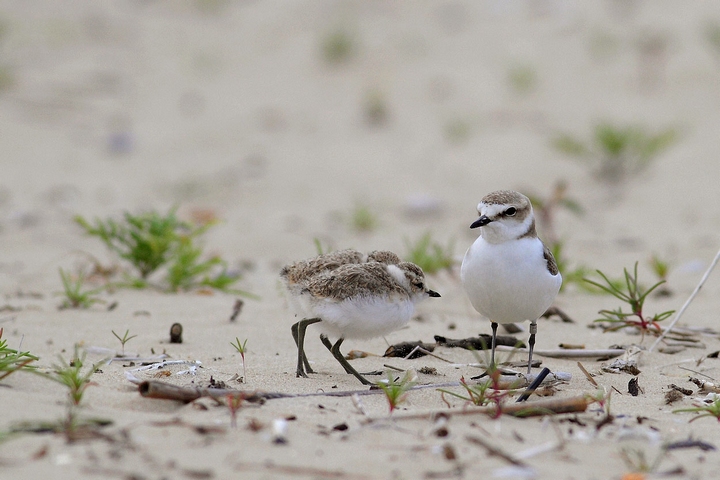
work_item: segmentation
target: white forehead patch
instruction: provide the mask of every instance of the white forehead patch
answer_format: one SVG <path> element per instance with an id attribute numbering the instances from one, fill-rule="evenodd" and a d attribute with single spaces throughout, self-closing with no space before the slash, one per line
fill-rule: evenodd
<path id="1" fill-rule="evenodd" d="M 481 215 L 485 215 L 491 218 L 495 217 L 506 210 L 507 205 L 501 204 L 495 204 L 487 205 L 481 202 L 478 206 L 478 211 Z"/>
<path id="2" fill-rule="evenodd" d="M 387 270 L 394 279 L 401 285 L 407 283 L 407 279 L 406 278 L 405 273 L 402 269 L 395 265 L 387 265 Z"/>

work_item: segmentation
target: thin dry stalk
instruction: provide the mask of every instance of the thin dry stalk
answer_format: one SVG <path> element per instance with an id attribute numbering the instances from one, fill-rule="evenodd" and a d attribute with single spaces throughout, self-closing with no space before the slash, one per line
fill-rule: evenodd
<path id="1" fill-rule="evenodd" d="M 648 352 L 652 352 L 657 345 L 659 344 L 678 321 L 695 297 L 699 292 L 720 259 L 720 250 L 719 250 L 708 268 L 698 284 L 685 303 L 675 317 L 648 350 Z"/>
<path id="2" fill-rule="evenodd" d="M 478 445 L 484 448 L 490 456 L 496 456 L 515 466 L 522 467 L 528 467 L 528 465 L 520 460 L 505 452 L 496 446 L 487 441 L 481 437 L 468 435 L 464 438 L 469 442 Z"/>
<path id="3" fill-rule="evenodd" d="M 591 384 L 596 387 L 600 386 L 598 384 L 590 374 L 584 367 L 581 363 L 582 362 L 577 362 L 577 365 L 579 368 L 583 373 Z"/>
<path id="4" fill-rule="evenodd" d="M 515 403 L 501 406 L 501 414 L 519 417 L 524 417 L 571 413 L 584 412 L 593 400 L 585 396 L 574 397 L 558 399 L 554 398 L 539 400 L 529 403 Z M 496 406 L 490 407 L 469 407 L 458 410 L 449 410 L 447 409 L 407 414 L 398 414 L 393 416 L 393 420 L 426 420 L 435 418 L 438 415 L 455 416 L 476 415 L 480 414 L 489 415 L 496 415 L 497 411 Z M 382 420 L 387 420 L 385 418 L 369 419 L 369 421 Z"/>
<path id="5" fill-rule="evenodd" d="M 410 359 L 412 355 L 418 351 L 424 354 L 425 355 L 431 356 L 447 363 L 452 363 L 451 361 L 441 357 L 428 350 L 421 347 L 421 346 L 418 345 L 413 348 L 409 354 L 404 357 L 404 359 Z"/>

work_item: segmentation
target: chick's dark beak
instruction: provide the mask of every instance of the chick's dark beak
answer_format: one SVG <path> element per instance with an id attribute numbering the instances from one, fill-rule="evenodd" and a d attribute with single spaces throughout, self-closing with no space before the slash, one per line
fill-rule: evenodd
<path id="1" fill-rule="evenodd" d="M 430 297 L 436 297 L 434 298 L 441 297 L 441 295 L 440 294 L 432 290 L 428 290 L 427 292 Z"/>
<path id="2" fill-rule="evenodd" d="M 472 229 L 484 226 L 493 221 L 486 215 L 481 215 L 476 221 L 471 224 L 470 228 Z"/>

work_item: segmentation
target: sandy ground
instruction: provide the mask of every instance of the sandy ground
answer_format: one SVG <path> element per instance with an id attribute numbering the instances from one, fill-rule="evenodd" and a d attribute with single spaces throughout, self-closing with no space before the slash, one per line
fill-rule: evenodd
<path id="1" fill-rule="evenodd" d="M 652 312 L 680 308 L 720 246 L 720 161 L 720 63 L 706 32 L 720 24 L 720 5 L 671 1 L 513 1 L 400 3 L 372 1 L 330 2 L 27 2 L 0 2 L 0 166 L 0 292 L 4 297 L 0 323 L 8 343 L 39 356 L 42 369 L 70 356 L 74 345 L 119 349 L 111 331 L 136 333 L 125 349 L 146 356 L 164 351 L 173 359 L 202 361 L 196 376 L 176 374 L 187 367 L 171 367 L 168 383 L 206 386 L 212 378 L 243 389 L 297 394 L 363 390 L 355 379 L 342 373 L 310 328 L 306 350 L 318 373 L 307 379 L 296 379 L 290 314 L 279 291 L 278 270 L 283 264 L 315 254 L 314 237 L 335 248 L 387 249 L 406 254 L 406 243 L 429 231 L 442 244 L 453 241 L 458 259 L 474 238 L 475 204 L 487 192 L 505 187 L 544 196 L 562 179 L 585 214 L 558 211 L 554 226 L 572 263 L 601 269 L 615 277 L 639 260 L 641 277 L 651 281 L 648 259 L 654 253 L 670 261 L 672 297 L 648 301 Z M 678 478 L 711 478 L 720 466 L 720 453 L 693 448 L 663 451 L 663 445 L 692 437 L 719 446 L 717 421 L 671 413 L 692 403 L 698 393 L 667 406 L 663 398 L 671 383 L 696 390 L 688 376 L 720 377 L 718 360 L 704 357 L 720 348 L 717 336 L 704 336 L 703 346 L 671 355 L 654 352 L 641 356 L 640 396 L 628 395 L 629 374 L 600 374 L 595 380 L 609 392 L 614 422 L 597 429 L 604 415 L 595 404 L 585 414 L 537 419 L 451 417 L 444 437 L 431 420 L 401 420 L 402 414 L 449 409 L 434 387 L 415 391 L 391 418 L 381 394 L 361 397 L 371 424 L 348 397 L 315 396 L 278 399 L 242 408 L 232 429 L 228 409 L 205 399 L 189 405 L 143 398 L 126 378 L 124 361 L 104 365 L 87 391 L 79 415 L 112 419 L 105 438 L 68 443 L 62 435 L 24 434 L 0 443 L 0 478 L 367 478 L 616 478 L 639 469 L 622 460 L 623 455 L 660 461 L 654 472 L 678 471 Z M 123 211 L 166 210 L 175 204 L 185 219 L 209 211 L 223 221 L 208 234 L 206 247 L 245 272 L 239 287 L 261 296 L 248 301 L 236 322 L 229 321 L 236 296 L 120 291 L 102 296 L 117 307 L 58 311 L 59 268 L 88 267 L 87 252 L 106 264 L 118 261 L 72 223 L 72 215 L 119 217 Z M 597 179 L 588 166 L 560 155 L 549 143 L 556 131 L 586 137 L 602 121 L 677 129 L 681 138 L 640 174 L 612 186 Z M 423 303 L 409 327 L 386 337 L 389 343 L 445 336 L 460 338 L 491 330 L 464 298 L 456 270 L 431 276 L 427 282 L 443 296 Z M 635 343 L 648 347 L 652 339 L 587 328 L 600 309 L 620 306 L 612 298 L 584 293 L 571 285 L 556 301 L 577 323 L 541 320 L 537 348 L 554 349 L 560 343 L 580 343 L 591 349 Z M 66 411 L 63 387 L 21 372 L 0 382 L 0 431 L 24 421 L 58 420 Z M 407 360 L 370 357 L 353 361 L 361 372 L 389 363 L 401 368 L 434 367 L 438 375 L 419 374 L 421 384 L 453 383 L 478 371 L 429 357 Z M 682 319 L 684 326 L 715 327 L 720 300 L 720 277 L 715 273 Z M 572 374 L 572 381 L 558 386 L 557 398 L 595 392 L 573 360 L 544 359 L 545 366 Z M 323 41 L 341 31 L 352 45 L 347 60 L 333 64 L 322 55 Z M 372 232 L 356 233 L 348 219 L 358 205 L 377 214 L 378 226 Z M 246 383 L 230 380 L 242 370 L 240 357 L 229 344 L 235 337 L 248 338 Z M 478 436 L 522 461 L 521 468 L 471 442 Z M 437 354 L 460 365 L 475 361 L 471 352 L 438 347 Z M 382 339 L 346 343 L 344 347 L 381 354 L 388 344 Z M 285 445 L 272 442 L 272 423 L 288 417 Z M 184 324 L 184 344 L 168 344 L 168 329 L 174 321 Z M 374 125 L 367 117 L 374 100 L 386 117 Z M 598 374 L 602 363 L 586 359 L 585 368 Z M 464 408 L 462 400 L 450 400 L 452 412 Z"/>

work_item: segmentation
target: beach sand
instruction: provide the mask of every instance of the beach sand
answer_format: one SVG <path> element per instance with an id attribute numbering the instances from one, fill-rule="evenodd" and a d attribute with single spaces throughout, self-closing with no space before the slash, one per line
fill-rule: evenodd
<path id="1" fill-rule="evenodd" d="M 523 419 L 480 415 L 451 416 L 446 420 L 404 419 L 403 415 L 435 411 L 460 412 L 467 404 L 429 387 L 413 391 L 391 416 L 383 394 L 362 395 L 360 408 L 351 398 L 322 394 L 367 389 L 339 367 L 309 327 L 305 348 L 317 374 L 295 378 L 296 352 L 289 328 L 296 320 L 281 292 L 278 273 L 283 264 L 316 255 L 315 238 L 328 248 L 387 249 L 406 256 L 410 244 L 427 232 L 441 245 L 453 244 L 456 268 L 428 276 L 428 286 L 443 296 L 421 304 L 409 327 L 372 341 L 347 341 L 342 347 L 381 355 L 390 343 L 433 340 L 434 335 L 463 338 L 490 332 L 490 324 L 472 309 L 459 283 L 459 262 L 478 232 L 469 229 L 479 199 L 492 190 L 511 189 L 546 198 L 560 180 L 583 214 L 558 208 L 552 226 L 538 223 L 540 235 L 561 238 L 571 269 L 581 265 L 618 277 L 638 260 L 642 285 L 655 282 L 649 261 L 653 254 L 669 262 L 670 297 L 647 299 L 647 314 L 681 308 L 719 248 L 720 54 L 709 33 L 720 28 L 720 6 L 708 3 L 595 1 L 431 2 L 197 2 L 4 2 L 0 7 L 0 166 L 0 326 L 9 346 L 33 353 L 42 372 L 71 357 L 76 343 L 96 363 L 121 346 L 112 333 L 138 335 L 125 345 L 126 354 L 167 354 L 169 359 L 201 362 L 193 375 L 184 364 L 135 374 L 139 379 L 205 387 L 213 380 L 244 391 L 311 394 L 242 405 L 233 428 L 229 409 L 205 397 L 190 404 L 141 397 L 126 375 L 134 367 L 124 360 L 101 365 L 76 414 L 112 421 L 97 437 L 69 442 L 63 434 L 18 434 L 0 442 L 0 478 L 444 478 L 492 478 L 608 479 L 643 470 L 643 460 L 654 473 L 677 471 L 677 478 L 712 478 L 720 465 L 720 453 L 695 447 L 667 450 L 666 445 L 691 438 L 719 447 L 717 420 L 672 412 L 706 395 L 687 379 L 720 377 L 718 335 L 698 335 L 701 345 L 672 355 L 653 351 L 640 355 L 639 396 L 628 394 L 629 373 L 601 373 L 608 361 L 580 359 L 600 387 L 593 387 L 573 359 L 542 358 L 544 367 L 571 374 L 573 379 L 556 387 L 555 399 L 612 391 L 605 410 L 595 403 L 584 413 Z M 122 289 L 99 295 L 106 302 L 81 310 L 56 308 L 62 302 L 59 269 L 89 268 L 93 257 L 103 265 L 124 264 L 72 222 L 75 216 L 121 219 L 123 212 L 167 211 L 175 206 L 181 219 L 217 218 L 203 245 L 243 275 L 236 287 L 253 293 L 235 321 L 229 321 L 238 295 L 200 291 L 177 293 Z M 588 140 L 599 123 L 643 126 L 650 133 L 672 127 L 679 137 L 644 169 L 613 183 L 599 179 L 592 165 L 566 156 L 551 145 L 561 131 Z M 615 298 L 585 292 L 570 282 L 555 303 L 576 321 L 540 320 L 536 348 L 550 350 L 565 342 L 595 349 L 634 344 L 649 348 L 655 337 L 588 328 L 601 310 L 621 307 Z M 59 421 L 67 412 L 66 388 L 39 376 L 20 371 L 0 381 L 0 433 L 22 422 Z M 451 383 L 479 374 L 472 351 L 437 347 L 433 356 L 410 360 L 372 356 L 352 361 L 357 370 L 435 368 L 436 374 L 419 374 L 420 385 Z M 720 273 L 715 272 L 678 323 L 717 331 Z M 378 224 L 366 233 L 353 229 L 352 216 L 359 208 L 372 212 Z M 667 406 L 665 396 L 672 383 L 694 392 Z M 168 332 L 175 321 L 184 325 L 183 344 L 170 344 Z M 242 359 L 229 343 L 248 339 L 244 383 Z M 505 456 L 490 453 L 477 438 L 497 447 Z M 278 443 L 277 422 L 287 429 Z M 615 419 L 603 424 L 608 409 Z"/>

